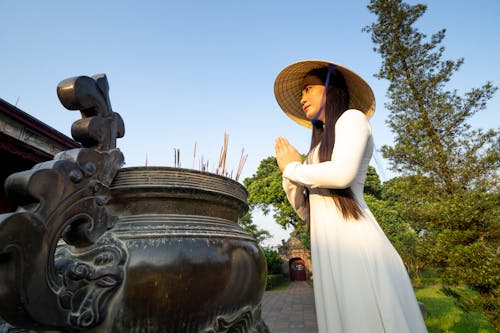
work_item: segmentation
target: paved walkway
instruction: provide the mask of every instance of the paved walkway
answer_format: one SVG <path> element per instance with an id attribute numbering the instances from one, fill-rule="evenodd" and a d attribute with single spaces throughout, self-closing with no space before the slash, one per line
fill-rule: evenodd
<path id="1" fill-rule="evenodd" d="M 318 333 L 315 309 L 314 301 L 313 288 L 305 282 L 301 281 L 295 281 L 290 283 L 289 287 L 285 290 L 275 291 L 265 291 L 262 302 L 262 316 L 269 328 L 271 333 Z"/>

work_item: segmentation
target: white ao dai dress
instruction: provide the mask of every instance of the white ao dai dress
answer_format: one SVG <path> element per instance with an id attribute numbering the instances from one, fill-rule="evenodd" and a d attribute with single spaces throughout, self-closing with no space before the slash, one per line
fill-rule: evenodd
<path id="1" fill-rule="evenodd" d="M 427 332 L 408 274 L 400 257 L 382 230 L 367 206 L 363 198 L 364 183 L 374 147 L 370 125 L 364 114 L 360 111 L 352 109 L 346 111 L 335 124 L 336 138 L 331 161 L 318 163 L 317 153 L 313 155 L 313 164 L 289 163 L 283 173 L 283 186 L 290 202 L 300 217 L 310 222 L 311 244 L 315 300 L 319 333 L 414 333 Z M 327 188 L 351 188 L 364 213 L 362 219 L 358 221 L 345 220 L 339 212 Z M 304 196 L 304 187 L 309 189 L 309 206 Z"/>

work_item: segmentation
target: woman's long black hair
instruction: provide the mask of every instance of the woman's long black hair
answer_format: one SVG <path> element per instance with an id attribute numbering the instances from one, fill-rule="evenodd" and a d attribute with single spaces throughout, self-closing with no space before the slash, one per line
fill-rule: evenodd
<path id="1" fill-rule="evenodd" d="M 319 148 L 318 154 L 320 162 L 330 161 L 335 143 L 335 125 L 340 116 L 349 108 L 349 95 L 347 86 L 343 75 L 337 69 L 332 69 L 329 84 L 326 88 L 326 101 L 323 112 L 325 112 L 325 124 L 321 121 L 316 121 L 313 126 L 310 150 L 308 155 L 311 155 L 314 148 L 319 144 Z M 332 197 L 337 207 L 341 212 L 344 218 L 358 220 L 363 213 L 350 187 L 342 189 L 329 189 Z M 327 67 L 311 70 L 306 76 L 316 76 L 325 84 L 328 71 Z"/>

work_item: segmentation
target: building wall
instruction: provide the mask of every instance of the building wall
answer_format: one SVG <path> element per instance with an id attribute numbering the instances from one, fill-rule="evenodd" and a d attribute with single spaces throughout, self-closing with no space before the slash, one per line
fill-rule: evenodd
<path id="1" fill-rule="evenodd" d="M 16 207 L 7 197 L 4 190 L 4 184 L 7 177 L 13 173 L 31 169 L 35 164 L 53 159 L 54 155 L 61 151 L 79 147 L 80 145 L 75 141 L 0 98 L 0 182 L 1 186 L 0 195 L 0 213 L 12 212 Z"/>
<path id="2" fill-rule="evenodd" d="M 300 258 L 304 261 L 306 265 L 306 269 L 308 277 L 312 277 L 312 266 L 311 255 L 310 250 L 303 246 L 299 239 L 294 237 L 290 237 L 287 242 L 282 245 L 278 248 L 278 251 L 283 260 L 288 264 L 289 264 L 291 260 L 296 258 Z"/>

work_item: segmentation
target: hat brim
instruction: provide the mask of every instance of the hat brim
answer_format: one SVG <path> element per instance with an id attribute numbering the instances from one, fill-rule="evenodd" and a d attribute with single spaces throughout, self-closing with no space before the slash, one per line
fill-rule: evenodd
<path id="1" fill-rule="evenodd" d="M 296 122 L 306 127 L 311 128 L 312 124 L 303 111 L 302 106 L 300 102 L 302 90 L 302 83 L 305 76 L 308 72 L 314 69 L 326 67 L 330 64 L 334 65 L 336 70 L 338 70 L 343 74 L 348 90 L 350 98 L 349 108 L 357 109 L 365 113 L 368 119 L 372 116 L 375 110 L 375 98 L 372 90 L 363 78 L 349 69 L 341 65 L 335 63 L 322 60 L 305 60 L 290 65 L 284 68 L 277 76 L 274 85 L 274 91 L 277 102 L 286 115 Z"/>

